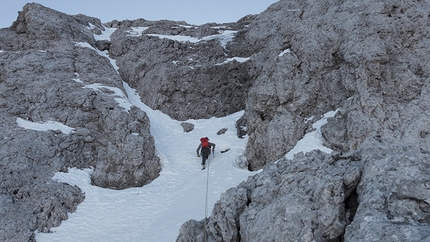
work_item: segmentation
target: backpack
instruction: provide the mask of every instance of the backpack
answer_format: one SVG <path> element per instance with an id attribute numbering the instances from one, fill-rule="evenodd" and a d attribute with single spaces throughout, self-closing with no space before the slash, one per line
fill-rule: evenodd
<path id="1" fill-rule="evenodd" d="M 204 137 L 200 139 L 202 148 L 208 148 L 209 146 L 209 139 L 206 137 Z"/>

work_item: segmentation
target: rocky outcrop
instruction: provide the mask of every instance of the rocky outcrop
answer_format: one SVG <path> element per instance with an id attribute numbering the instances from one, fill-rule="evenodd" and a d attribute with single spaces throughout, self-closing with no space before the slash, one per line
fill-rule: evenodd
<path id="1" fill-rule="evenodd" d="M 430 176 L 428 172 L 430 165 L 430 155 L 422 154 L 416 144 L 392 143 L 374 139 L 375 140 L 366 140 L 362 146 L 367 151 L 362 153 L 363 166 L 363 174 L 360 183 L 357 188 L 358 200 L 359 205 L 354 220 L 346 229 L 344 237 L 346 241 L 428 241 L 430 237 Z"/>
<path id="2" fill-rule="evenodd" d="M 139 92 L 143 102 L 150 107 L 161 111 L 178 120 L 218 117 L 224 116 L 244 109 L 246 96 L 252 82 L 248 74 L 248 65 L 245 58 L 249 56 L 231 56 L 230 51 L 225 45 L 234 37 L 234 33 L 246 27 L 247 22 L 243 21 L 235 24 L 191 26 L 183 22 L 161 21 L 154 22 L 142 20 L 135 21 L 112 22 L 108 25 L 118 28 L 112 36 L 112 41 L 109 51 L 112 57 L 116 59 L 123 79 Z M 136 34 L 135 29 L 140 29 L 142 33 Z"/>
<path id="3" fill-rule="evenodd" d="M 205 230 L 210 241 L 426 241 L 430 238 L 428 189 L 429 143 L 429 68 L 426 59 L 430 49 L 428 18 L 429 2 L 377 1 L 353 2 L 279 1 L 254 18 L 242 38 L 252 54 L 250 76 L 254 81 L 248 95 L 246 116 L 249 139 L 246 153 L 250 169 L 255 170 L 266 165 L 261 173 L 225 193 L 215 206 L 206 228 L 203 221 L 189 221 L 182 226 L 178 241 L 201 241 Z M 327 110 L 337 110 L 337 114 L 321 129 L 326 145 L 336 151 L 331 158 L 313 152 L 287 162 L 282 156 L 309 130 L 307 117 L 317 117 Z M 345 189 L 348 178 L 356 188 L 355 193 Z M 264 181 L 261 190 L 256 183 L 260 178 Z M 322 179 L 312 169 L 323 172 Z M 351 174 L 340 179 L 339 174 Z M 276 165 L 267 164 L 280 159 Z M 310 184 L 313 189 L 307 189 L 305 184 Z M 305 158 L 314 162 L 303 162 Z"/>
<path id="4" fill-rule="evenodd" d="M 64 171 L 71 167 L 85 168 L 94 167 L 91 179 L 95 185 L 115 189 L 120 189 L 148 184 L 158 176 L 161 169 L 159 158 L 155 154 L 154 140 L 149 131 L 149 120 L 145 113 L 135 107 L 127 106 L 126 100 L 118 102 L 124 95 L 123 81 L 108 59 L 100 55 L 94 47 L 96 42 L 92 33 L 103 28 L 99 20 L 81 15 L 70 16 L 36 4 L 27 4 L 19 14 L 17 21 L 8 29 L 0 29 L 0 111 L 1 115 L 0 144 L 0 192 L 1 196 L 0 221 L 0 241 L 27 241 L 32 239 L 34 230 L 48 232 L 53 226 L 59 226 L 62 220 L 67 219 L 67 212 L 73 212 L 84 197 L 79 188 L 56 182 L 51 179 L 55 172 Z M 29 126 L 56 123 L 68 128 L 69 132 L 60 130 L 36 131 Z"/>
<path id="5" fill-rule="evenodd" d="M 352 205 L 356 199 L 355 189 L 360 180 L 362 165 L 360 161 L 347 158 L 337 160 L 319 151 L 315 151 L 305 155 L 302 153 L 296 156 L 294 160 L 281 159 L 278 163 L 267 165 L 262 172 L 224 193 L 214 207 L 212 214 L 207 223 L 207 241 L 339 241 L 343 235 L 345 228 L 354 216 L 356 207 Z M 204 221 L 193 221 L 183 225 L 177 241 L 201 241 L 204 236 Z M 184 233 L 188 229 L 190 233 Z M 195 232 L 199 229 L 199 233 Z"/>
<path id="6" fill-rule="evenodd" d="M 318 117 L 323 112 L 345 106 L 337 118 L 338 128 L 325 130 L 325 136 L 332 148 L 343 150 L 356 149 L 368 137 L 380 135 L 404 139 L 424 133 L 428 126 L 422 121 L 429 118 L 425 111 L 428 106 L 428 79 L 429 69 L 424 57 L 428 47 L 428 2 L 412 3 L 378 1 L 374 2 L 368 1 L 357 3 L 348 1 L 316 3 L 312 1 L 280 1 L 269 8 L 251 23 L 245 39 L 252 46 L 259 50 L 269 40 L 271 48 L 256 55 L 256 62 L 266 59 L 272 63 L 258 69 L 258 76 L 249 94 L 247 105 L 248 132 L 251 138 L 247 148 L 247 155 L 251 169 L 258 169 L 266 162 L 278 159 L 293 146 L 307 128 L 303 120 L 312 116 Z M 420 138 L 420 146 L 428 152 L 428 143 Z M 338 136 L 336 141 L 328 134 L 340 130 L 346 132 L 333 134 Z M 286 127 L 280 133 L 278 127 Z"/>
<path id="7" fill-rule="evenodd" d="M 297 155 L 293 160 L 280 159 L 276 164 L 267 164 L 261 173 L 250 178 L 245 182 L 221 195 L 221 199 L 215 205 L 205 228 L 204 221 L 190 220 L 182 225 L 177 241 L 204 241 L 205 233 L 207 241 L 374 241 L 427 241 L 430 235 L 429 216 L 429 177 L 428 172 L 429 156 L 421 154 L 416 146 L 406 146 L 402 144 L 383 144 L 376 140 L 364 143 L 365 151 L 355 151 L 342 154 L 324 155 L 320 151 Z"/>
<path id="8" fill-rule="evenodd" d="M 334 110 L 342 104 L 351 94 L 342 83 L 342 63 L 337 53 L 340 44 L 343 40 L 341 26 L 335 31 L 331 31 L 332 26 L 342 22 L 333 21 L 330 8 L 337 9 L 337 3 L 316 3 L 312 1 L 281 1 L 271 6 L 251 23 L 245 35 L 244 40 L 250 48 L 256 52 L 253 56 L 254 68 L 251 75 L 255 77 L 255 83 L 248 94 L 246 114 L 249 139 L 246 155 L 249 161 L 251 170 L 258 170 L 265 164 L 279 159 L 294 146 L 297 141 L 304 135 L 309 127 L 305 120 L 311 117 L 318 117 L 327 111 Z"/>

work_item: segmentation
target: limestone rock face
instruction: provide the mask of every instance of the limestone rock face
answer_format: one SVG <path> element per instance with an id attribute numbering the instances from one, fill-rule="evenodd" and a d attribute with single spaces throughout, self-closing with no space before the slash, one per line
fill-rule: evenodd
<path id="1" fill-rule="evenodd" d="M 73 40 L 79 42 L 86 42 L 93 45 L 95 41 L 93 35 L 93 34 L 89 28 L 82 28 L 85 26 L 93 25 L 100 29 L 105 30 L 99 19 L 94 18 L 81 15 L 71 16 L 51 9 L 35 3 L 31 3 L 24 6 L 23 10 L 19 12 L 18 18 L 9 29 L 18 35 L 7 36 L 10 37 L 18 38 L 19 41 L 13 43 L 7 42 L 3 44 L 12 45 L 17 48 L 34 49 L 44 50 L 59 43 L 55 41 L 65 40 L 69 41 Z"/>
<path id="2" fill-rule="evenodd" d="M 264 170 L 246 181 L 224 193 L 216 204 L 208 221 L 207 230 L 209 241 L 338 241 L 343 234 L 346 226 L 354 216 L 356 207 L 351 206 L 356 198 L 355 189 L 360 180 L 361 172 L 361 164 L 359 160 L 353 161 L 348 158 L 336 160 L 330 156 L 317 151 L 305 155 L 302 153 L 296 156 L 294 160 L 281 159 L 278 163 L 265 166 Z M 205 234 L 193 232 L 184 233 L 187 227 L 191 230 L 202 227 L 203 221 L 183 224 L 178 241 L 198 241 Z"/>
<path id="3" fill-rule="evenodd" d="M 375 2 L 367 1 L 356 3 L 352 1 L 339 2 L 291 1 L 280 1 L 270 7 L 256 18 L 250 25 L 245 40 L 257 49 L 263 49 L 256 57 L 270 61 L 271 65 L 263 65 L 258 71 L 258 76 L 248 95 L 247 108 L 248 131 L 250 138 L 247 150 L 247 156 L 251 169 L 258 169 L 266 162 L 278 159 L 290 149 L 306 130 L 303 120 L 312 116 L 317 117 L 326 111 L 342 108 L 337 119 L 337 128 L 324 130 L 324 135 L 331 147 L 342 150 L 357 149 L 366 138 L 376 135 L 387 136 L 402 140 L 423 136 L 429 124 L 422 121 L 428 118 L 425 111 L 429 104 L 428 89 L 428 81 L 429 67 L 423 53 L 428 53 L 429 41 L 427 20 L 428 2 L 411 3 L 380 1 Z M 428 152 L 428 142 L 419 137 L 419 145 L 423 151 Z M 273 132 L 282 126 L 282 132 Z M 264 51 L 264 45 L 272 47 Z"/>
<path id="4" fill-rule="evenodd" d="M 34 3 L 27 4 L 19 14 L 17 21 L 8 29 L 0 29 L 0 111 L 1 115 L 0 144 L 0 192 L 1 196 L 0 217 L 0 241 L 32 241 L 34 230 L 49 232 L 51 227 L 59 226 L 84 198 L 79 188 L 56 182 L 51 179 L 56 171 L 66 172 L 71 167 L 86 168 L 95 167 L 91 179 L 95 185 L 115 189 L 120 189 L 148 184 L 158 176 L 161 169 L 159 158 L 155 154 L 154 140 L 149 131 L 149 120 L 145 113 L 135 107 L 128 108 L 114 99 L 121 93 L 125 93 L 122 79 L 107 59 L 96 52 L 93 29 L 103 28 L 98 19 L 81 15 L 70 16 Z M 70 129 L 70 132 L 59 130 L 35 131 L 24 124 L 41 125 L 50 122 L 56 122 Z"/>
<path id="5" fill-rule="evenodd" d="M 314 151 L 309 153 L 296 155 L 293 160 L 281 159 L 276 163 L 267 164 L 260 173 L 222 194 L 220 199 L 216 204 L 204 230 L 204 220 L 200 221 L 190 220 L 182 225 L 177 241 L 203 241 L 205 230 L 209 241 L 371 241 L 375 240 L 386 241 L 427 241 L 430 234 L 429 219 L 429 177 L 427 172 L 429 165 L 429 155 L 422 154 L 417 147 L 400 144 L 386 144 L 376 140 L 368 140 L 362 146 L 364 150 L 329 155 Z"/>
<path id="6" fill-rule="evenodd" d="M 339 7 L 334 3 L 317 3 L 313 1 L 280 1 L 271 6 L 252 21 L 245 35 L 244 40 L 255 53 L 253 61 L 255 69 L 251 70 L 251 76 L 255 77 L 254 83 L 248 95 L 246 114 L 249 139 L 246 155 L 249 161 L 251 170 L 259 170 L 265 163 L 277 160 L 293 147 L 298 140 L 304 135 L 309 127 L 305 120 L 311 117 L 317 118 L 327 111 L 335 110 L 350 94 L 342 83 L 342 63 L 337 53 L 343 39 L 341 35 L 343 26 L 339 26 L 339 31 L 331 31 L 333 26 L 342 25 L 341 21 L 332 21 L 333 11 Z"/>
<path id="7" fill-rule="evenodd" d="M 181 22 L 163 21 L 154 22 L 141 20 L 110 23 L 109 25 L 119 27 L 112 36 L 112 42 L 109 50 L 112 57 L 116 59 L 123 79 L 138 91 L 144 103 L 154 109 L 160 110 L 175 119 L 181 120 L 216 117 L 221 117 L 245 109 L 246 96 L 251 84 L 248 74 L 248 64 L 242 59 L 250 56 L 231 56 L 227 44 L 233 38 L 235 33 L 245 28 L 246 21 L 235 24 L 191 26 Z M 136 32 L 139 28 L 144 30 L 141 34 Z"/>
<path id="8" fill-rule="evenodd" d="M 241 35 L 241 41 L 246 44 L 248 54 L 252 55 L 249 72 L 253 84 L 248 94 L 245 114 L 249 139 L 246 155 L 249 169 L 254 170 L 264 167 L 262 172 L 223 194 L 215 206 L 206 229 L 210 241 L 427 241 L 430 237 L 428 172 L 430 139 L 428 135 L 430 128 L 429 115 L 430 69 L 426 58 L 430 50 L 428 15 L 430 8 L 429 1 L 409 2 L 380 0 L 355 2 L 279 1 L 252 19 L 248 30 Z M 325 145 L 336 151 L 330 157 L 313 152 L 287 160 L 283 157 L 309 129 L 309 117 L 316 118 L 330 110 L 339 110 L 322 128 Z M 204 232 L 197 233 L 204 221 L 190 221 L 181 228 L 178 241 L 199 241 Z"/>
<path id="9" fill-rule="evenodd" d="M 92 181 L 95 185 L 115 189 L 122 189 L 146 185 L 156 178 L 161 170 L 159 159 L 155 154 L 154 140 L 152 136 L 149 132 L 149 120 L 145 113 L 136 107 L 133 107 L 129 112 L 130 116 L 124 116 L 119 113 L 117 118 L 110 117 L 105 120 L 106 130 L 110 130 L 109 138 L 106 145 L 98 148 L 98 157 L 94 172 L 92 175 Z"/>
<path id="10" fill-rule="evenodd" d="M 377 140 L 368 140 L 361 146 L 366 148 L 366 152 L 362 153 L 363 165 L 363 175 L 357 188 L 358 200 L 359 205 L 353 221 L 345 230 L 345 241 L 368 241 L 372 240 L 389 241 L 427 241 L 430 237 L 429 215 L 430 211 L 430 177 L 428 171 L 430 164 L 430 155 L 422 154 L 416 144 L 407 145 L 398 143 L 384 144 Z"/>

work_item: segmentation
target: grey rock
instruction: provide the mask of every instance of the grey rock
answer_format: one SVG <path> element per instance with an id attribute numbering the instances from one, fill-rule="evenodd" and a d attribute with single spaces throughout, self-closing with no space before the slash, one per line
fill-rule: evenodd
<path id="1" fill-rule="evenodd" d="M 430 237 L 428 199 L 429 132 L 429 83 L 430 69 L 425 56 L 429 54 L 428 2 L 374 1 L 355 2 L 278 1 L 262 13 L 252 18 L 248 29 L 243 31 L 232 45 L 237 46 L 236 50 L 251 56 L 249 75 L 253 82 L 248 94 L 245 114 L 249 139 L 246 151 L 246 158 L 250 171 L 264 168 L 262 172 L 223 195 L 215 206 L 210 220 L 209 241 L 428 241 Z M 310 128 L 309 117 L 318 117 L 331 109 L 339 112 L 321 128 L 326 146 L 336 150 L 328 157 L 314 153 L 297 155 L 291 162 L 282 158 Z M 194 232 L 189 241 L 198 238 L 195 225 L 188 228 Z M 238 48 L 244 44 L 248 50 Z M 188 231 L 184 225 L 180 232 Z M 178 238 L 187 238 L 184 233 Z M 257 185 L 259 178 L 264 181 Z M 276 161 L 277 165 L 267 164 Z"/>
<path id="2" fill-rule="evenodd" d="M 95 47 L 101 51 L 109 50 L 111 43 L 110 41 L 104 40 L 100 40 L 95 42 Z"/>
<path id="3" fill-rule="evenodd" d="M 184 132 L 188 132 L 187 133 L 192 131 L 194 128 L 194 124 L 188 123 L 186 122 L 182 122 L 181 125 L 183 128 Z"/>
<path id="4" fill-rule="evenodd" d="M 356 190 L 359 195 L 357 212 L 353 221 L 346 229 L 345 234 L 345 241 L 372 241 L 376 240 L 387 241 L 426 241 L 430 238 L 429 215 L 429 207 L 430 189 L 427 185 L 430 177 L 427 171 L 430 167 L 429 156 L 420 153 L 418 148 L 414 145 L 408 147 L 403 144 L 386 144 L 382 145 L 377 141 L 366 141 L 363 145 L 367 151 L 363 156 L 364 164 L 363 175 L 360 183 Z"/>
<path id="5" fill-rule="evenodd" d="M 240 138 L 244 138 L 244 135 L 245 137 L 247 133 L 246 128 L 246 119 L 243 115 L 239 120 L 236 121 L 236 126 L 237 136 Z"/>
<path id="6" fill-rule="evenodd" d="M 98 29 L 104 29 L 98 19 L 81 15 L 70 16 L 34 3 L 26 5 L 10 28 L 0 30 L 0 126 L 0 175 L 1 179 L 0 186 L 0 241 L 34 241 L 34 231 L 49 232 L 52 227 L 59 226 L 84 198 L 79 188 L 51 180 L 56 171 L 66 172 L 69 167 L 86 168 L 95 167 L 91 179 L 94 184 L 114 189 L 120 189 L 145 185 L 157 177 L 161 169 L 159 158 L 155 154 L 154 140 L 149 131 L 149 121 L 145 113 L 133 106 L 128 112 L 116 102 L 112 89 L 119 90 L 125 93 L 122 79 L 107 59 L 96 52 L 93 34 Z M 38 131 L 23 128 L 18 125 L 19 119 L 36 123 L 56 121 L 74 129 L 72 133 L 64 133 L 58 130 Z M 81 47 L 78 43 L 87 43 L 88 47 Z"/>
<path id="7" fill-rule="evenodd" d="M 350 222 L 348 215 L 351 209 L 346 207 L 360 180 L 361 175 L 360 171 L 362 166 L 360 161 L 342 160 L 335 161 L 328 155 L 317 151 L 298 155 L 293 160 L 282 159 L 276 164 L 265 165 L 263 172 L 251 177 L 246 181 L 222 194 L 220 199 L 215 205 L 207 226 L 208 241 L 335 241 L 341 238 L 346 227 Z M 204 234 L 202 225 L 204 221 L 196 222 L 189 222 L 182 225 L 177 241 L 198 241 Z"/>
<path id="8" fill-rule="evenodd" d="M 419 111 L 428 104 L 428 97 L 421 94 L 428 92 L 428 68 L 421 51 L 415 51 L 415 46 L 422 51 L 428 44 L 428 27 L 423 23 L 427 20 L 415 21 L 425 15 L 422 11 L 428 8 L 428 3 L 391 3 L 380 1 L 376 3 L 368 1 L 357 4 L 351 1 L 339 3 L 323 3 L 291 1 L 278 1 L 253 20 L 244 36 L 244 40 L 252 51 L 262 50 L 253 55 L 255 69 L 251 69 L 250 76 L 255 79 L 247 99 L 247 126 L 250 137 L 247 150 L 247 157 L 251 164 L 251 169 L 260 169 L 264 163 L 280 159 L 304 134 L 307 126 L 303 124 L 303 120 L 312 116 L 317 117 L 327 111 L 343 107 L 342 113 L 338 114 L 336 123 L 326 124 L 331 126 L 324 130 L 326 137 L 332 148 L 344 150 L 357 149 L 367 137 L 379 134 L 400 137 L 405 129 L 398 127 L 400 123 L 410 123 L 409 116 L 414 118 L 407 134 L 419 132 L 416 127 L 425 131 L 423 119 L 426 115 Z M 270 131 L 279 129 L 280 124 L 279 119 L 286 120 L 282 123 L 289 129 L 276 136 Z M 427 151 L 428 143 L 420 141 L 423 152 Z M 405 29 L 413 30 L 415 37 L 410 37 Z M 274 140 L 279 140 L 284 146 L 277 145 Z M 281 56 L 277 55 L 284 50 L 289 50 Z"/>
<path id="9" fill-rule="evenodd" d="M 133 107 L 129 112 L 130 116 L 122 116 L 123 111 L 119 111 L 116 115 L 118 115 L 117 119 L 108 118 L 105 123 L 106 129 L 111 131 L 109 134 L 110 138 L 105 146 L 99 147 L 98 158 L 92 177 L 92 181 L 95 185 L 115 189 L 123 189 L 131 187 L 139 187 L 147 184 L 158 177 L 161 168 L 159 159 L 155 154 L 154 140 L 152 136 L 149 132 L 149 120 L 145 113 L 136 107 Z"/>
<path id="10" fill-rule="evenodd" d="M 50 228 L 59 226 L 62 220 L 68 219 L 67 212 L 74 212 L 78 204 L 83 201 L 84 197 L 79 188 L 68 185 L 42 179 L 40 174 L 33 174 L 33 176 L 26 179 L 19 179 L 15 176 L 14 184 L 6 189 L 2 186 L 2 193 L 0 197 L 0 201 L 2 205 L 0 208 L 0 238 L 4 241 L 34 241 L 34 231 L 48 232 Z M 40 184 L 44 181 L 44 185 L 35 185 L 36 182 Z"/>
<path id="11" fill-rule="evenodd" d="M 273 161 L 285 155 L 286 151 L 292 149 L 297 141 L 304 135 L 304 131 L 307 127 L 307 125 L 302 118 L 290 112 L 279 112 L 276 116 L 272 118 L 266 123 L 267 119 L 263 117 L 261 118 L 251 117 L 249 112 L 246 117 L 248 121 L 247 126 L 248 130 L 246 131 L 250 134 L 248 143 L 246 149 L 246 156 L 249 162 L 249 170 L 258 170 L 268 162 Z M 250 120 L 254 120 L 259 118 L 259 123 L 257 127 L 250 127 Z"/>
<path id="12" fill-rule="evenodd" d="M 25 5 L 22 11 L 20 11 L 17 19 L 9 29 L 13 31 L 19 35 L 13 36 L 16 40 L 13 42 L 7 42 L 13 50 L 17 50 L 21 47 L 27 49 L 32 49 L 45 50 L 51 47 L 54 47 L 53 44 L 60 40 L 69 41 L 86 42 L 92 45 L 94 42 L 93 32 L 88 28 L 90 23 L 104 29 L 98 19 L 80 15 L 72 16 L 59 12 L 36 3 L 30 3 Z"/>
<path id="13" fill-rule="evenodd" d="M 239 168 L 242 169 L 247 169 L 249 165 L 248 160 L 247 160 L 245 155 L 241 154 L 243 155 L 238 156 L 236 159 L 234 164 Z"/>
<path id="14" fill-rule="evenodd" d="M 220 130 L 217 132 L 217 135 L 221 135 L 226 133 L 228 129 L 226 128 L 224 128 Z"/>
<path id="15" fill-rule="evenodd" d="M 337 3 L 316 3 L 312 1 L 301 2 L 297 1 L 279 1 L 271 6 L 252 21 L 244 37 L 244 42 L 253 52 L 253 60 L 254 68 L 250 70 L 250 76 L 256 79 L 248 95 L 246 114 L 249 139 L 246 155 L 250 163 L 250 169 L 258 170 L 267 162 L 275 161 L 292 149 L 297 141 L 304 136 L 305 132 L 309 127 L 303 120 L 313 116 L 318 117 L 328 111 L 337 109 L 350 94 L 342 83 L 341 67 L 343 63 L 336 52 L 343 39 L 338 32 L 330 31 L 333 25 L 340 29 L 345 28 L 342 21 L 332 21 L 332 16 L 337 16 L 333 11 L 338 8 Z"/>
<path id="16" fill-rule="evenodd" d="M 117 24 L 118 28 L 112 36 L 112 43 L 110 47 L 110 54 L 116 59 L 123 79 L 139 92 L 143 102 L 150 107 L 161 111 L 178 120 L 197 119 L 224 116 L 244 109 L 246 96 L 251 84 L 247 69 L 249 64 L 235 61 L 227 61 L 227 57 L 237 57 L 228 55 L 228 51 L 219 40 L 215 39 L 202 40 L 198 42 L 182 42 L 153 35 L 161 34 L 176 37 L 189 37 L 200 38 L 221 33 L 226 30 L 235 31 L 245 26 L 234 26 L 221 27 L 221 25 L 208 25 L 184 27 L 182 22 L 163 21 L 153 22 L 137 20 L 128 22 L 121 22 Z M 131 27 L 148 27 L 141 36 L 130 36 Z"/>
<path id="17" fill-rule="evenodd" d="M 205 220 L 199 221 L 193 220 L 189 220 L 182 225 L 180 231 L 179 230 L 179 235 L 176 241 L 190 241 L 189 238 L 193 238 L 195 242 L 196 241 L 203 241 L 207 240 L 207 238 L 204 233 L 201 232 L 205 230 Z"/>

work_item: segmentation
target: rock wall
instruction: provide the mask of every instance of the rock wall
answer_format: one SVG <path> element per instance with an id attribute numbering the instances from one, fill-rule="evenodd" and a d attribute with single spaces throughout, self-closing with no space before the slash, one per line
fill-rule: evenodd
<path id="1" fill-rule="evenodd" d="M 355 188 L 360 180 L 362 165 L 360 160 L 350 158 L 358 155 L 336 159 L 319 151 L 315 151 L 306 154 L 302 153 L 296 156 L 294 160 L 281 159 L 276 164 L 272 163 L 265 166 L 263 171 L 224 193 L 215 205 L 207 224 L 207 241 L 340 241 L 346 227 L 354 216 L 356 207 L 351 205 L 356 198 Z M 203 241 L 204 234 L 204 221 L 183 224 L 177 241 Z M 184 233 L 187 227 L 200 228 L 199 233 Z"/>
<path id="2" fill-rule="evenodd" d="M 154 140 L 149 131 L 149 120 L 145 113 L 135 107 L 128 108 L 119 104 L 114 98 L 120 98 L 114 91 L 125 93 L 122 79 L 107 59 L 99 54 L 94 47 L 96 42 L 92 31 L 103 29 L 100 20 L 82 15 L 70 16 L 36 4 L 27 4 L 19 14 L 17 21 L 8 29 L 0 29 L 0 110 L 1 116 L 0 143 L 0 192 L 1 196 L 0 217 L 0 241 L 26 241 L 33 240 L 33 230 L 48 232 L 51 227 L 59 226 L 62 220 L 67 219 L 67 212 L 73 212 L 84 197 L 79 188 L 50 180 L 56 171 L 66 172 L 69 167 L 86 168 L 95 167 L 91 179 L 95 185 L 115 189 L 120 189 L 145 185 L 157 177 L 161 169 L 159 158 L 155 154 Z M 58 130 L 38 131 L 24 128 L 21 122 L 40 124 L 48 122 L 58 122 L 74 130 L 69 133 Z"/>
<path id="3" fill-rule="evenodd" d="M 245 109 L 245 100 L 252 81 L 248 75 L 248 63 L 232 59 L 241 56 L 231 56 L 225 44 L 238 31 L 246 27 L 247 21 L 231 24 L 210 24 L 199 26 L 190 26 L 183 22 L 134 20 L 136 21 L 109 22 L 107 25 L 118 28 L 112 36 L 112 41 L 109 52 L 117 61 L 123 79 L 139 92 L 143 102 L 150 107 L 161 111 L 178 120 L 220 117 Z M 135 35 L 129 34 L 139 28 L 144 28 L 142 34 Z"/>
<path id="4" fill-rule="evenodd" d="M 251 169 L 257 169 L 266 163 L 280 158 L 302 137 L 307 128 L 303 120 L 312 116 L 317 117 L 326 111 L 344 107 L 337 118 L 338 130 L 345 130 L 344 134 L 336 133 L 338 140 L 330 137 L 330 130 L 324 132 L 332 147 L 342 150 L 357 149 L 366 138 L 378 134 L 402 140 L 402 135 L 417 137 L 417 133 L 423 133 L 429 127 L 422 121 L 428 118 L 426 112 L 419 111 L 428 108 L 428 82 L 429 66 L 425 60 L 429 45 L 428 30 L 428 2 L 412 3 L 379 1 L 351 2 L 279 1 L 261 14 L 252 22 L 246 35 L 246 42 L 258 49 L 265 45 L 272 46 L 256 55 L 257 63 L 266 60 L 271 63 L 258 69 L 258 76 L 249 93 L 246 113 L 250 138 L 247 150 L 247 155 Z M 424 150 L 428 150 L 428 141 L 421 140 L 420 144 Z M 280 133 L 278 127 L 286 127 Z M 286 50 L 282 56 L 277 55 Z"/>
<path id="5" fill-rule="evenodd" d="M 429 218 L 430 208 L 430 189 L 429 185 L 430 177 L 428 172 L 430 165 L 430 155 L 421 153 L 417 144 L 412 144 L 381 142 L 377 140 L 366 140 L 362 146 L 366 152 L 362 152 L 363 168 L 361 181 L 357 188 L 358 200 L 359 205 L 353 221 L 346 229 L 344 237 L 346 241 L 369 241 L 373 240 L 386 241 L 428 241 L 430 237 L 430 222 Z"/>
<path id="6" fill-rule="evenodd" d="M 205 220 L 198 221 L 190 220 L 182 225 L 177 241 L 220 241 L 393 241 L 426 241 L 430 238 L 429 213 L 429 176 L 428 171 L 430 156 L 421 154 L 416 147 L 399 144 L 382 144 L 375 140 L 363 144 L 369 149 L 329 155 L 316 151 L 305 154 L 301 153 L 295 156 L 293 160 L 280 159 L 276 164 L 272 163 L 265 166 L 262 172 L 222 194 L 220 199 L 215 205 L 205 228 Z"/>
<path id="7" fill-rule="evenodd" d="M 204 221 L 190 220 L 182 225 L 177 241 L 202 241 L 206 234 L 209 241 L 427 241 L 430 237 L 428 170 L 430 164 L 429 147 L 429 66 L 426 57 L 429 53 L 429 18 L 430 6 L 428 1 L 411 2 L 397 1 L 343 1 L 327 2 L 305 1 L 279 1 L 254 18 L 242 38 L 253 54 L 250 76 L 256 78 L 248 94 L 246 114 L 249 141 L 246 154 L 251 171 L 263 168 L 262 172 L 223 194 L 213 210 L 205 228 Z M 292 160 L 285 160 L 284 155 L 310 128 L 303 121 L 310 117 L 318 117 L 327 110 L 338 110 L 337 114 L 321 129 L 326 145 L 336 151 L 330 157 L 316 152 L 298 155 Z M 277 160 L 277 164 L 268 164 Z"/>

